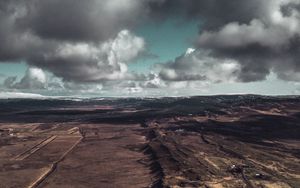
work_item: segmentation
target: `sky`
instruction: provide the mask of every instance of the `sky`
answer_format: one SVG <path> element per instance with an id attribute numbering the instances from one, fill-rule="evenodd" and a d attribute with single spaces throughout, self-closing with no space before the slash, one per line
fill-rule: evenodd
<path id="1" fill-rule="evenodd" d="M 54 96 L 102 97 L 135 96 L 178 96 L 232 94 L 295 95 L 300 95 L 300 0 L 241 0 L 231 1 L 193 0 L 66 0 L 62 1 L 58 0 L 9 0 L 0 2 L 0 96 Z"/>

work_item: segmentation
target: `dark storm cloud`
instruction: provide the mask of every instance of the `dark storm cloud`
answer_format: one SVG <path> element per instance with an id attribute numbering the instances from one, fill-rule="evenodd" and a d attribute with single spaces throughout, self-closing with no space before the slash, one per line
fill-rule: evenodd
<path id="1" fill-rule="evenodd" d="M 110 1 L 106 0 L 98 1 L 100 0 L 63 0 L 65 1 L 57 0 L 46 0 L 42 1 L 38 0 L 30 0 L 33 2 L 27 5 L 28 13 L 19 20 L 19 24 L 26 28 L 30 28 L 33 33 L 43 38 L 62 40 L 79 41 L 100 41 L 105 40 L 114 36 L 121 30 L 125 28 L 128 29 L 138 21 L 137 17 L 141 16 L 142 4 L 135 0 L 124 0 L 126 1 L 114 0 Z"/>
<path id="2" fill-rule="evenodd" d="M 168 63 L 158 65 L 156 66 L 160 66 L 161 70 L 159 74 L 160 78 L 165 81 L 169 82 L 180 81 L 203 81 L 212 83 L 216 83 L 232 81 L 236 80 L 237 76 L 241 73 L 240 66 L 236 61 L 219 59 L 220 58 L 213 57 L 207 52 L 199 51 L 192 49 L 188 49 L 185 54 Z"/>
<path id="3" fill-rule="evenodd" d="M 14 62 L 22 60 L 26 61 L 30 65 L 39 67 L 49 71 L 67 81 L 84 82 L 93 82 L 107 80 L 129 79 L 134 76 L 127 73 L 127 64 L 139 56 L 140 53 L 144 53 L 144 42 L 142 38 L 136 36 L 131 32 L 127 30 L 137 23 L 138 19 L 143 17 L 143 4 L 137 0 L 69 0 L 62 1 L 56 0 L 39 0 L 17 1 L 9 0 L 11 1 L 1 1 L 0 7 L 0 37 L 1 41 L 0 48 L 0 62 Z"/>
<path id="4" fill-rule="evenodd" d="M 30 65 L 42 68 L 51 72 L 65 81 L 76 82 L 103 82 L 109 80 L 140 80 L 142 76 L 128 72 L 128 64 L 141 55 L 146 54 L 144 40 L 130 32 L 137 24 L 151 20 L 162 21 L 175 16 L 180 20 L 188 21 L 192 19 L 199 22 L 199 36 L 195 44 L 196 51 L 192 55 L 183 56 L 161 67 L 160 78 L 170 81 L 186 81 L 211 80 L 217 82 L 232 78 L 244 82 L 264 80 L 268 74 L 273 71 L 282 79 L 289 80 L 300 80 L 299 53 L 299 37 L 300 31 L 299 0 L 239 0 L 231 1 L 209 0 L 66 0 L 7 0 L 0 2 L 0 62 L 26 61 Z"/>
<path id="5" fill-rule="evenodd" d="M 198 20 L 201 24 L 201 29 L 215 29 L 220 27 L 227 23 L 234 21 L 245 23 L 249 22 L 253 18 L 264 14 L 267 4 L 268 0 L 237 0 L 233 1 L 207 0 L 153 0 L 148 3 L 153 17 L 159 18 L 159 19 L 168 17 L 168 16 L 172 15 L 184 17 L 190 19 L 194 19 Z"/>
<path id="6" fill-rule="evenodd" d="M 194 62 L 192 57 L 191 59 L 190 56 L 186 55 L 179 56 L 181 57 L 176 58 L 174 62 L 164 63 L 166 64 L 161 64 L 162 69 L 159 74 L 159 76 L 162 80 L 169 81 L 194 81 L 205 80 L 207 79 L 205 75 L 197 70 L 197 66 L 201 65 L 197 62 Z"/>
<path id="7" fill-rule="evenodd" d="M 172 7 L 185 16 L 189 18 L 198 19 L 200 23 L 199 37 L 195 43 L 196 53 L 203 51 L 211 58 L 215 58 L 216 62 L 210 62 L 216 65 L 223 61 L 230 60 L 239 64 L 240 68 L 237 80 L 243 82 L 247 82 L 264 80 L 271 72 L 275 72 L 279 78 L 291 81 L 300 81 L 300 64 L 299 60 L 300 44 L 299 38 L 300 32 L 300 1 L 296 0 L 268 0 L 250 1 L 246 0 L 226 1 L 205 0 L 197 1 L 183 1 L 179 0 L 171 1 L 166 0 L 159 3 L 157 2 L 152 5 L 154 9 L 164 15 L 165 11 L 168 13 L 168 7 Z M 196 73 L 192 70 L 203 69 L 203 62 L 201 59 L 205 58 L 195 54 L 194 57 L 200 61 L 193 61 L 188 57 L 183 57 L 176 58 L 174 62 L 164 67 L 161 73 L 162 78 L 168 80 L 167 73 L 171 76 L 179 73 L 188 79 Z M 208 64 L 207 67 L 213 66 Z"/>
<path id="8" fill-rule="evenodd" d="M 300 8 L 300 4 L 295 1 L 296 2 L 291 2 L 281 6 L 281 10 L 284 16 L 291 16 L 293 12 L 294 9 L 298 10 L 299 12 Z"/>
<path id="9" fill-rule="evenodd" d="M 280 79 L 299 81 L 300 64 L 299 59 L 300 43 L 299 39 L 300 29 L 299 5 L 299 1 L 281 1 L 270 1 L 268 10 L 266 11 L 265 16 L 254 18 L 248 23 L 233 22 L 225 24 L 222 28 L 214 30 L 206 30 L 201 33 L 197 42 L 197 46 L 201 49 L 209 50 L 213 56 L 224 59 L 228 58 L 236 60 L 241 64 L 242 68 L 239 77 L 240 81 L 246 82 L 263 80 L 272 71 L 276 73 Z M 285 12 L 282 12 L 282 7 L 288 5 L 289 13 Z"/>

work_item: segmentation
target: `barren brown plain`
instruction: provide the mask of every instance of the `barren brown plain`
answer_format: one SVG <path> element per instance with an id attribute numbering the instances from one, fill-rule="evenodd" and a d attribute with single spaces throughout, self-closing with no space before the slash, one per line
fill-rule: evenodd
<path id="1" fill-rule="evenodd" d="M 76 102 L 72 101 L 1 101 L 2 107 L 0 114 L 0 188 L 42 187 L 53 188 L 59 187 L 66 188 L 78 188 L 93 187 L 97 188 L 132 187 L 181 187 L 238 188 L 242 187 L 251 188 L 261 187 L 266 188 L 295 188 L 300 187 L 300 97 L 294 97 L 227 96 L 218 96 L 214 97 L 199 97 L 185 98 L 110 100 Z"/>

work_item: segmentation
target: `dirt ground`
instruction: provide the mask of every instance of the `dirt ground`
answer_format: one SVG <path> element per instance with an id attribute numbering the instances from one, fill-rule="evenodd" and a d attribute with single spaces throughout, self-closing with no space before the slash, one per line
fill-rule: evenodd
<path id="1" fill-rule="evenodd" d="M 21 112 L 16 114 L 6 112 L 0 113 L 0 188 L 34 188 L 38 187 L 55 188 L 121 188 L 168 187 L 172 188 L 187 187 L 220 188 L 293 188 L 300 187 L 300 103 L 288 100 L 274 103 L 252 102 L 250 106 L 244 102 L 235 106 L 226 104 L 223 108 L 216 108 L 212 109 L 213 105 L 207 110 L 200 109 L 197 113 L 173 113 L 175 108 L 164 107 L 161 111 L 137 108 L 135 111 L 134 105 L 129 108 L 111 105 L 104 108 L 100 105 L 89 108 L 85 106 L 52 109 L 50 110 Z"/>
<path id="2" fill-rule="evenodd" d="M 140 161 L 150 160 L 149 156 L 143 153 L 143 148 L 146 143 L 146 138 L 141 133 L 139 125 L 112 125 L 108 124 L 90 125 L 81 125 L 77 126 L 64 124 L 52 126 L 48 129 L 41 130 L 37 129 L 33 130 L 33 125 L 21 125 L 15 124 L 9 125 L 5 124 L 0 126 L 3 129 L 8 128 L 13 129 L 16 135 L 14 139 L 11 135 L 10 145 L 2 145 L 0 155 L 1 159 L 0 163 L 1 167 L 0 176 L 0 187 L 100 187 L 149 187 L 155 180 L 155 176 L 147 166 L 143 165 Z M 58 163 L 53 172 L 47 174 L 56 162 Z M 42 181 L 38 182 L 41 178 L 45 178 Z"/>

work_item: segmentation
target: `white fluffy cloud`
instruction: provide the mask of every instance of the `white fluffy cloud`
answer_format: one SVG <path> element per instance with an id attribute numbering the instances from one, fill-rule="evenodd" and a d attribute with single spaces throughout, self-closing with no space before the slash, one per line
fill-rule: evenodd
<path id="1" fill-rule="evenodd" d="M 242 69 L 240 76 L 239 74 L 240 81 L 247 82 L 264 80 L 271 71 L 275 72 L 280 79 L 289 80 L 300 81 L 299 49 L 300 23 L 300 13 L 299 8 L 300 4 L 300 0 L 275 0 L 271 1 L 265 1 L 266 5 L 263 14 L 259 14 L 247 23 L 233 22 L 225 23 L 222 27 L 212 30 L 204 30 L 199 36 L 197 43 L 199 49 L 211 51 L 212 56 L 224 59 L 233 59 L 241 65 Z"/>
<path id="2" fill-rule="evenodd" d="M 248 24 L 240 24 L 236 22 L 229 23 L 221 28 L 219 31 L 206 31 L 201 34 L 198 41 L 199 45 L 212 46 L 218 48 L 224 48 L 228 47 L 235 48 L 240 48 L 252 44 L 259 44 L 266 47 L 273 48 L 280 48 L 288 44 L 290 39 L 296 35 L 300 34 L 300 23 L 299 16 L 300 16 L 298 11 L 292 11 L 291 16 L 284 16 L 280 10 L 280 6 L 277 6 L 276 9 L 271 12 L 270 18 L 263 20 L 258 19 L 254 19 Z"/>
<path id="3" fill-rule="evenodd" d="M 109 80 L 133 79 L 134 75 L 131 75 L 128 71 L 127 64 L 131 62 L 135 58 L 137 58 L 140 53 L 144 51 L 145 45 L 143 38 L 133 35 L 129 30 L 121 30 L 115 38 L 99 44 L 89 43 L 64 43 L 60 45 L 55 52 L 46 57 L 47 61 L 54 62 L 60 62 L 53 66 L 49 66 L 50 70 L 57 76 L 62 78 L 67 81 L 88 82 L 93 82 Z"/>
<path id="4" fill-rule="evenodd" d="M 22 1 L 10 0 L 0 2 L 0 21 L 1 25 L 0 30 L 0 36 L 1 40 L 0 49 L 0 62 L 13 62 L 24 61 L 31 66 L 38 67 L 50 72 L 66 81 L 71 81 L 80 83 L 87 82 L 97 82 L 105 80 L 114 80 L 131 78 L 133 75 L 127 74 L 127 63 L 137 57 L 144 48 L 144 40 L 128 31 L 139 21 L 135 18 L 141 18 L 146 7 L 143 2 L 136 0 L 92 0 L 80 1 L 66 0 L 62 1 L 58 0 L 48 0 L 42 1 L 36 0 Z M 55 18 L 52 16 L 55 12 Z"/>
<path id="5" fill-rule="evenodd" d="M 160 76 L 162 80 L 169 81 L 206 81 L 214 83 L 225 82 L 232 82 L 237 80 L 237 77 L 240 72 L 240 67 L 239 63 L 233 60 L 229 59 L 221 59 L 215 58 L 209 55 L 209 52 L 200 51 L 196 51 L 192 49 L 188 49 L 185 55 L 180 56 L 173 62 L 165 64 L 161 64 L 162 69 L 160 72 Z"/>
<path id="6" fill-rule="evenodd" d="M 167 86 L 165 82 L 162 80 L 161 79 L 158 74 L 154 73 L 150 73 L 147 80 L 142 84 L 143 87 L 148 88 L 163 88 Z"/>
<path id="7" fill-rule="evenodd" d="M 31 68 L 28 68 L 25 74 L 22 79 L 18 82 L 15 80 L 18 78 L 14 77 L 9 77 L 4 81 L 4 85 L 8 88 L 15 89 L 45 89 L 47 86 L 47 77 L 45 73 L 42 69 L 34 67 L 29 67 Z"/>

